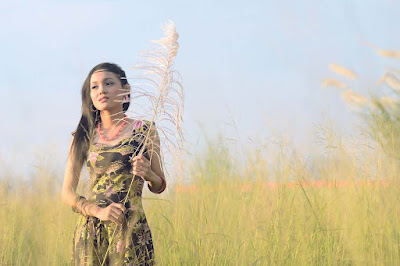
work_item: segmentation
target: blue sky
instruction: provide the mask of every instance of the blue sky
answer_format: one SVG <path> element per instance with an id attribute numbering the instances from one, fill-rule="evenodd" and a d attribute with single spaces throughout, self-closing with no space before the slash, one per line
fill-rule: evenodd
<path id="1" fill-rule="evenodd" d="M 174 65 L 181 74 L 185 90 L 184 128 L 188 143 L 195 149 L 200 149 L 202 140 L 201 124 L 210 137 L 222 131 L 226 137 L 237 137 L 230 122 L 232 117 L 238 125 L 242 139 L 258 135 L 261 139 L 268 138 L 272 128 L 290 135 L 299 146 L 308 145 L 312 138 L 313 124 L 331 118 L 342 132 L 350 132 L 358 118 L 341 100 L 336 90 L 321 87 L 321 78 L 336 77 L 328 68 L 328 63 L 336 63 L 355 70 L 361 78 L 349 84 L 356 90 L 364 91 L 378 80 L 387 66 L 398 67 L 398 62 L 376 56 L 372 45 L 384 49 L 399 49 L 400 39 L 397 28 L 400 5 L 394 0 L 374 1 L 225 1 L 20 1 L 3 1 L 0 10 L 0 24 L 2 65 L 0 63 L 0 109 L 2 121 L 2 142 L 0 146 L 0 160 L 8 164 L 23 161 L 23 169 L 27 169 L 36 163 L 38 155 L 53 150 L 61 166 L 64 162 L 71 132 L 76 127 L 80 114 L 80 88 L 89 70 L 98 63 L 108 61 L 119 63 L 127 72 L 128 76 L 135 74 L 128 69 L 137 63 L 139 51 L 149 48 L 150 40 L 161 38 L 160 26 L 170 19 L 175 22 L 180 38 L 180 49 Z"/>

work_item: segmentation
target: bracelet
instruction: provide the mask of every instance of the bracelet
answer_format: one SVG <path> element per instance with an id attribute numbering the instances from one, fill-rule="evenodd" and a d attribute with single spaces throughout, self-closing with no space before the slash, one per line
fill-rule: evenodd
<path id="1" fill-rule="evenodd" d="M 86 208 L 89 203 L 90 203 L 89 201 L 85 199 L 86 200 L 82 200 L 81 207 L 81 212 L 84 216 L 88 216 L 88 212 L 86 211 L 85 206 Z"/>
<path id="2" fill-rule="evenodd" d="M 80 195 L 76 195 L 74 201 L 74 202 L 72 206 L 72 210 L 77 213 L 78 213 L 77 206 L 78 203 L 81 198 L 85 198 L 84 197 Z"/>
<path id="3" fill-rule="evenodd" d="M 85 208 L 89 203 L 89 201 L 85 199 L 84 200 L 83 198 L 78 206 L 78 210 L 80 210 L 80 213 L 85 216 L 89 216 L 88 215 L 86 211 Z"/>
<path id="4" fill-rule="evenodd" d="M 86 198 L 80 195 L 76 195 L 74 203 L 72 207 L 72 210 L 76 213 L 80 213 L 84 214 L 80 211 L 82 210 L 82 206 L 85 202 L 86 200 L 87 202 Z"/>

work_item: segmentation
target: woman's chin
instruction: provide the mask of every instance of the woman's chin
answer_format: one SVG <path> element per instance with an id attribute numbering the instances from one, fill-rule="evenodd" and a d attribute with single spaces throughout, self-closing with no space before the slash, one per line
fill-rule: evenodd
<path id="1" fill-rule="evenodd" d="M 122 109 L 117 107 L 114 107 L 114 108 L 111 106 L 106 106 L 97 108 L 100 112 L 104 112 L 111 113 L 111 114 L 118 113 L 122 112 Z"/>

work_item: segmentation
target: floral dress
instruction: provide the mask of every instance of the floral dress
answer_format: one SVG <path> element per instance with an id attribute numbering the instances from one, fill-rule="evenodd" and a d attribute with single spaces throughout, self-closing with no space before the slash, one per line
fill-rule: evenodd
<path id="1" fill-rule="evenodd" d="M 103 265 L 118 265 L 154 265 L 154 252 L 151 232 L 143 210 L 141 198 L 144 182 L 142 178 L 131 173 L 132 168 L 131 159 L 138 154 L 143 145 L 143 141 L 151 122 L 144 120 L 137 123 L 131 136 L 122 140 L 115 145 L 99 144 L 91 145 L 88 152 L 87 165 L 90 177 L 91 189 L 91 194 L 88 200 L 103 208 L 114 202 L 123 204 L 129 191 L 128 198 L 125 203 L 126 210 L 125 219 L 121 227 L 110 221 L 100 221 L 97 217 L 81 215 L 75 227 L 73 241 L 73 249 L 71 261 L 71 265 Z M 143 154 L 148 158 L 145 147 Z"/>

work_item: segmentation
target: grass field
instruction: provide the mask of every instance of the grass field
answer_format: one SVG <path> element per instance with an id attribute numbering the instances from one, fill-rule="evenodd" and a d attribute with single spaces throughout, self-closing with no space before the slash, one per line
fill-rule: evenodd
<path id="1" fill-rule="evenodd" d="M 364 265 L 400 265 L 400 238 L 399 203 L 400 191 L 397 162 L 376 151 L 352 153 L 340 148 L 312 160 L 297 156 L 280 145 L 273 153 L 251 152 L 241 158 L 244 162 L 243 167 L 239 167 L 233 152 L 226 148 L 211 147 L 185 168 L 190 172 L 191 184 L 169 184 L 167 192 L 157 196 L 147 192 L 143 200 L 146 213 L 153 235 L 157 261 L 162 265 Z M 31 183 L 16 181 L 17 176 L 2 176 L 0 188 L 0 265 L 67 265 L 71 256 L 72 234 L 78 215 L 62 204 L 59 190 L 61 186 L 54 176 L 62 172 L 52 171 L 48 166 L 39 167 Z"/>

